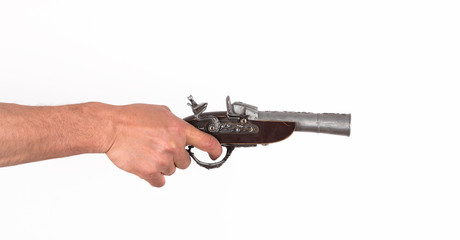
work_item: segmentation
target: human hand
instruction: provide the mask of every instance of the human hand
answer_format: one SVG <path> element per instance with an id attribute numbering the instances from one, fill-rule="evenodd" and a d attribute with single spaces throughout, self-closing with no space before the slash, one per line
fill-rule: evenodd
<path id="1" fill-rule="evenodd" d="M 208 152 L 212 159 L 217 159 L 222 153 L 222 148 L 219 142 L 214 137 L 199 130 L 176 116 L 165 106 L 142 104 L 132 104 L 134 105 L 117 106 L 114 113 L 113 118 L 115 133 L 114 139 L 109 149 L 106 153 L 112 162 L 119 168 L 136 175 L 150 183 L 153 186 L 160 187 L 165 184 L 165 175 L 169 176 L 173 174 L 177 168 L 184 169 L 188 167 L 191 161 L 188 152 L 184 149 L 188 145 L 192 145 L 204 151 Z"/>

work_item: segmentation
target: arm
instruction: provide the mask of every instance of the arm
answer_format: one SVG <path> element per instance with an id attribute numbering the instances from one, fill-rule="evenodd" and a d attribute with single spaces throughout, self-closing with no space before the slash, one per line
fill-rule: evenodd
<path id="1" fill-rule="evenodd" d="M 213 137 L 198 130 L 173 114 L 164 106 L 141 104 L 137 104 L 122 106 L 116 106 L 100 103 L 89 103 L 50 107 L 37 107 L 0 103 L 0 166 L 7 166 L 86 153 L 105 153 L 115 165 L 148 181 L 151 185 L 159 187 L 165 185 L 164 175 L 172 175 L 177 167 L 183 169 L 187 168 L 190 163 L 190 158 L 184 147 L 188 145 L 193 145 L 209 153 L 212 158 L 217 158 L 222 152 L 219 142 Z"/>

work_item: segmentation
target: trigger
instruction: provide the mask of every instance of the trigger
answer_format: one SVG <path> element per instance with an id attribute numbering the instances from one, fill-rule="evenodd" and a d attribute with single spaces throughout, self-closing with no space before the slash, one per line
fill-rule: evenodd
<path id="1" fill-rule="evenodd" d="M 210 163 L 204 162 L 198 159 L 192 151 L 192 149 L 195 147 L 191 145 L 190 144 L 186 150 L 194 161 L 200 166 L 205 168 L 210 169 L 217 168 L 223 165 L 230 156 L 232 152 L 235 148 L 235 146 L 225 146 L 227 150 L 224 158 L 221 160 L 217 162 Z"/>

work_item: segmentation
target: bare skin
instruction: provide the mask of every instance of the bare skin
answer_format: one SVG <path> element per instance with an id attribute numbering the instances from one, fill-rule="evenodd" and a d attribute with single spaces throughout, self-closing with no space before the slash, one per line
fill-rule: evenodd
<path id="1" fill-rule="evenodd" d="M 222 154 L 222 148 L 215 138 L 198 130 L 173 114 L 166 106 L 142 104 L 137 104 L 122 106 L 116 106 L 100 103 L 92 103 L 47 107 L 39 107 L 25 106 L 14 104 L 0 103 L 0 166 L 2 167 L 86 153 L 105 153 L 114 164 L 121 169 L 136 175 L 145 180 L 155 187 L 162 187 L 165 183 L 165 177 L 173 174 L 177 168 L 184 169 L 190 165 L 191 160 L 185 149 L 186 145 L 193 145 L 198 148 L 209 153 L 210 157 L 215 159 Z"/>

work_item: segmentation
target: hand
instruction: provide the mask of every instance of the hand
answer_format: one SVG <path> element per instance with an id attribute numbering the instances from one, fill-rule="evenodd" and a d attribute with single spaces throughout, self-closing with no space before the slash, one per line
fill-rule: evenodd
<path id="1" fill-rule="evenodd" d="M 177 168 L 184 169 L 188 167 L 191 161 L 188 152 L 184 149 L 188 145 L 192 145 L 204 151 L 208 152 L 212 159 L 216 159 L 222 154 L 222 148 L 218 140 L 212 136 L 201 131 L 179 118 L 172 114 L 168 107 L 156 105 L 138 104 L 116 107 L 114 118 L 115 137 L 113 142 L 106 154 L 115 165 L 121 169 L 134 174 L 145 180 L 155 187 L 162 187 L 165 183 L 165 175 L 169 176 L 173 174 Z"/>

